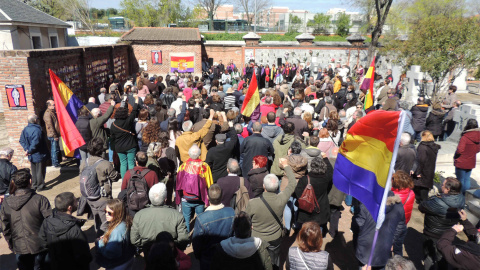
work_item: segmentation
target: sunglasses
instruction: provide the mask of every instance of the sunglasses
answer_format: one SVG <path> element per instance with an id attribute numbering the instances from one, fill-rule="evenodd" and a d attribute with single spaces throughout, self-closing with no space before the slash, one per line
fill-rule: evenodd
<path id="1" fill-rule="evenodd" d="M 105 214 L 111 216 L 113 216 L 114 212 L 113 211 L 109 211 L 105 210 Z"/>

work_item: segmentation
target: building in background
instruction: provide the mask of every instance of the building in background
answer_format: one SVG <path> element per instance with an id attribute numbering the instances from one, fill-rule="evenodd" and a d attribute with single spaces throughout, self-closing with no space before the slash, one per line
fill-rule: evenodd
<path id="1" fill-rule="evenodd" d="M 66 46 L 67 29 L 71 26 L 63 21 L 36 9 L 20 1 L 4 0 L 0 0 L 0 50 L 12 50 L 23 49 L 21 50 L 33 49 L 54 48 Z"/>

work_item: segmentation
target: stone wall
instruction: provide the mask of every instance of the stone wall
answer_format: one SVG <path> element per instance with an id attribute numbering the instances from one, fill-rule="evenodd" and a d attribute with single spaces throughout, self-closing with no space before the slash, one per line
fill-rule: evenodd
<path id="1" fill-rule="evenodd" d="M 45 50 L 9 51 L 0 51 L 0 91 L 5 94 L 5 85 L 15 84 L 24 85 L 27 102 L 27 110 L 13 110 L 9 108 L 6 95 L 2 93 L 2 101 L 10 147 L 16 151 L 12 161 L 19 167 L 30 166 L 24 152 L 18 141 L 22 130 L 27 124 L 27 116 L 33 113 L 38 114 L 42 120 L 46 101 L 52 97 L 48 70 L 52 69 L 83 102 L 87 101 L 88 97 L 97 95 L 99 88 L 108 85 L 108 75 L 114 75 L 124 83 L 131 69 L 129 59 L 130 47 L 125 45 L 105 46 L 49 49 Z"/>
<path id="2" fill-rule="evenodd" d="M 148 73 L 152 75 L 160 75 L 165 76 L 168 72 L 169 74 L 171 69 L 170 60 L 170 53 L 194 53 L 195 60 L 194 67 L 194 75 L 200 76 L 202 71 L 202 44 L 191 44 L 187 45 L 177 44 L 132 44 L 133 54 L 134 60 L 142 68 L 141 62 L 142 60 L 146 61 L 146 68 Z M 162 64 L 156 65 L 153 64 L 151 58 L 151 50 L 162 50 Z"/>

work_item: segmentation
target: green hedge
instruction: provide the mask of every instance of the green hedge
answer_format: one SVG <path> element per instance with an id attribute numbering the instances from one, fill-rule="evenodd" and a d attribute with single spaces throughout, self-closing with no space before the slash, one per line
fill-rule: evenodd
<path id="1" fill-rule="evenodd" d="M 216 34 L 208 33 L 204 33 L 203 35 L 205 38 L 205 40 L 216 40 L 235 41 L 243 41 L 243 35 L 244 37 L 245 33 L 214 33 Z"/>

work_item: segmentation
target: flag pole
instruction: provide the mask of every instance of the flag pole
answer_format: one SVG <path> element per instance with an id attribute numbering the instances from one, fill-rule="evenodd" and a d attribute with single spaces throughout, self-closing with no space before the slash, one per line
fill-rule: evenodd
<path id="1" fill-rule="evenodd" d="M 367 270 L 371 263 L 373 258 L 374 250 L 377 241 L 379 230 L 384 222 L 385 216 L 385 209 L 386 205 L 385 203 L 388 196 L 388 192 L 390 191 L 391 187 L 391 180 L 393 173 L 398 151 L 399 146 L 401 137 L 403 130 L 405 119 L 405 111 L 401 110 L 400 116 L 399 114 L 400 119 L 397 131 L 397 136 L 395 142 L 394 149 L 387 179 L 385 187 L 384 197 L 377 217 L 377 223 L 375 233 L 369 258 L 367 265 Z"/>

